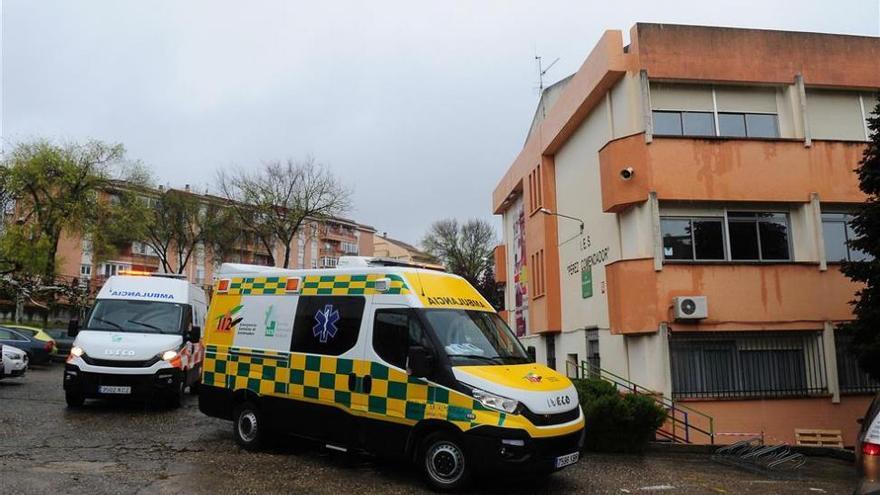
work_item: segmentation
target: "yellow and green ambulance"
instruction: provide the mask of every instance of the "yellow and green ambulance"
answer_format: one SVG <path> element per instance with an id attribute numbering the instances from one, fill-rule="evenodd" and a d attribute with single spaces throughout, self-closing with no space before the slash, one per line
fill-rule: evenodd
<path id="1" fill-rule="evenodd" d="M 509 469 L 519 472 L 548 473 L 577 462 L 583 439 L 584 421 L 573 384 L 563 375 L 534 362 L 491 305 L 467 282 L 458 276 L 375 258 L 343 257 L 338 268 L 323 270 L 292 270 L 225 263 L 216 275 L 205 333 L 206 352 L 199 396 L 199 409 L 207 415 L 232 420 L 235 440 L 245 449 L 257 449 L 281 434 L 312 438 L 335 450 L 364 450 L 381 455 L 402 455 L 421 466 L 429 483 L 437 489 L 460 489 L 475 472 Z"/>

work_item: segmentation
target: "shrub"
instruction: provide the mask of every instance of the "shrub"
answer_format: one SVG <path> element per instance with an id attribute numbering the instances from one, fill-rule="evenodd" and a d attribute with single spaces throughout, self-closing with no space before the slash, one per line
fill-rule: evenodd
<path id="1" fill-rule="evenodd" d="M 666 411 L 654 402 L 652 398 L 644 395 L 630 394 L 620 395 L 613 384 L 599 379 L 575 380 L 586 423 L 585 450 L 608 452 L 639 452 L 645 449 L 648 442 L 654 439 L 655 432 L 666 420 Z"/>

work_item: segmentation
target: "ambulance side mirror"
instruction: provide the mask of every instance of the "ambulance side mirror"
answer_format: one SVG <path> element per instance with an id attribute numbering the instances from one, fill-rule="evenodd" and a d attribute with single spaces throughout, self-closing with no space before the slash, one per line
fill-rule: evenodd
<path id="1" fill-rule="evenodd" d="M 533 363 L 537 362 L 536 355 L 536 350 L 535 346 L 528 346 L 526 350 L 527 352 L 528 357 L 531 363 Z"/>
<path id="2" fill-rule="evenodd" d="M 190 342 L 194 343 L 198 343 L 201 339 L 201 327 L 193 325 L 190 329 L 187 337 Z"/>
<path id="3" fill-rule="evenodd" d="M 407 359 L 407 370 L 410 375 L 416 377 L 426 377 L 432 374 L 433 368 L 433 357 L 429 350 L 421 346 L 413 346 L 409 348 Z"/>
<path id="4" fill-rule="evenodd" d="M 79 319 L 70 319 L 68 325 L 68 336 L 72 338 L 77 336 L 79 329 Z"/>

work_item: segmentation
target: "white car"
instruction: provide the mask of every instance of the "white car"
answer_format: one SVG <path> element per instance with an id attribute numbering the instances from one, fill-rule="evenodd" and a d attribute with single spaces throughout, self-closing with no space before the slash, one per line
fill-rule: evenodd
<path id="1" fill-rule="evenodd" d="M 0 366 L 0 378 L 21 377 L 25 374 L 28 366 L 28 361 L 27 354 L 23 351 L 17 348 L 7 345 L 2 345 L 2 366 Z"/>

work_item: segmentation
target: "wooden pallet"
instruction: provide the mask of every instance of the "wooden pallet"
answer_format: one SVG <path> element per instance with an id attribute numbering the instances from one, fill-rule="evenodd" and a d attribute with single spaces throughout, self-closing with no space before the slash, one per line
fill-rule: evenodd
<path id="1" fill-rule="evenodd" d="M 841 430 L 800 429 L 795 429 L 796 441 L 797 445 L 802 446 L 831 447 L 844 448 Z"/>

